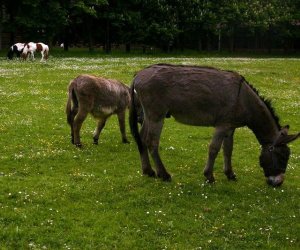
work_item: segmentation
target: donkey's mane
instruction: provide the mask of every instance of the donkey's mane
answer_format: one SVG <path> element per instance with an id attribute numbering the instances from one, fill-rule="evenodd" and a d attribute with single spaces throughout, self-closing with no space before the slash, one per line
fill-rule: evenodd
<path id="1" fill-rule="evenodd" d="M 268 109 L 276 124 L 276 125 L 280 131 L 281 127 L 279 123 L 279 118 L 275 111 L 273 105 L 272 107 L 272 102 L 271 100 L 264 97 L 260 95 L 258 90 L 255 87 L 245 80 L 245 79 L 242 75 L 243 80 L 256 94 L 264 103 Z"/>

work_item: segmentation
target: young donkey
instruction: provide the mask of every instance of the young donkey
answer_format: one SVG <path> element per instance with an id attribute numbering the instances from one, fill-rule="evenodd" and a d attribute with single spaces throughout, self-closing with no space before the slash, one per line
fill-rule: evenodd
<path id="1" fill-rule="evenodd" d="M 80 75 L 70 82 L 68 89 L 68 99 L 66 107 L 67 120 L 71 128 L 71 137 L 72 143 L 81 148 L 80 132 L 81 127 L 89 112 L 98 120 L 98 124 L 95 130 L 93 138 L 94 140 L 94 144 L 98 144 L 99 134 L 104 127 L 107 120 L 112 114 L 117 114 L 123 143 L 128 143 L 125 131 L 125 113 L 130 104 L 130 98 L 129 87 L 116 80 L 103 78 L 90 75 Z"/>
<path id="2" fill-rule="evenodd" d="M 233 146 L 233 137 L 235 129 L 246 125 L 253 131 L 261 146 L 260 164 L 264 171 L 268 184 L 278 186 L 282 184 L 289 157 L 290 151 L 287 144 L 299 137 L 300 133 L 293 135 L 288 135 L 288 126 L 281 128 L 279 124 L 279 120 L 269 102 L 260 97 L 255 89 L 241 76 L 234 72 L 220 70 L 208 67 L 186 66 L 159 64 L 145 68 L 136 74 L 132 84 L 131 94 L 132 104 L 130 110 L 130 123 L 131 131 L 138 145 L 141 159 L 143 174 L 151 176 L 156 175 L 164 180 L 170 180 L 171 176 L 164 167 L 158 151 L 160 136 L 162 130 L 164 117 L 170 115 L 180 122 L 186 124 L 198 126 L 215 126 L 215 132 L 209 148 L 208 159 L 204 171 L 204 175 L 209 182 L 214 182 L 213 169 L 214 163 L 219 150 L 223 145 L 224 157 L 224 171 L 228 179 L 232 180 L 236 178 L 232 168 L 231 161 Z M 156 174 L 151 167 L 148 152 L 149 150 L 157 169 Z M 138 121 L 142 117 L 143 121 L 140 133 L 138 129 Z M 143 114 L 139 114 L 138 109 L 142 110 Z"/>

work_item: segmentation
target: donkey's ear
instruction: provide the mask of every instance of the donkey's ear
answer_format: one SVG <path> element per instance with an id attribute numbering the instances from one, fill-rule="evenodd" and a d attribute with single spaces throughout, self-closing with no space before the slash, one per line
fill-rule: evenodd
<path id="1" fill-rule="evenodd" d="M 290 127 L 289 125 L 284 125 L 286 126 L 282 127 L 279 133 L 282 135 L 287 135 Z"/>
<path id="2" fill-rule="evenodd" d="M 283 140 L 288 136 L 289 125 L 285 125 L 287 126 L 282 127 L 280 131 L 278 132 L 277 137 L 273 143 L 274 146 L 278 145 L 283 144 Z"/>
<path id="3" fill-rule="evenodd" d="M 284 127 L 279 133 L 279 134 L 277 138 L 274 143 L 274 146 L 277 146 L 283 144 L 287 144 L 295 140 L 300 137 L 300 133 L 299 133 L 292 135 L 288 135 L 287 132 L 288 132 L 288 128 Z"/>
<path id="4" fill-rule="evenodd" d="M 282 144 L 287 144 L 295 140 L 300 137 L 300 133 L 292 135 L 287 135 L 283 140 L 281 143 Z"/>

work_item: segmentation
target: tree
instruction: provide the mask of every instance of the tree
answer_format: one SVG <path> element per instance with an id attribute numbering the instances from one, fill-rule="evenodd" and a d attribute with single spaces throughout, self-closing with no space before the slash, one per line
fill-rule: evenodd
<path id="1" fill-rule="evenodd" d="M 189 48 L 202 50 L 228 48 L 232 51 L 238 46 L 242 47 L 246 44 L 257 49 L 265 46 L 260 44 L 265 43 L 269 51 L 276 47 L 296 48 L 299 41 L 300 0 L 234 0 L 230 1 L 224 0 L 215 1 L 211 0 L 28 0 L 24 1 L 18 0 L 0 0 L 0 43 L 3 31 L 11 34 L 11 43 L 15 42 L 15 35 L 20 33 L 25 41 L 43 40 L 48 43 L 63 42 L 67 51 L 70 42 L 74 43 L 78 42 L 87 43 L 90 51 L 94 49 L 95 43 L 101 43 L 108 54 L 111 50 L 111 43 L 126 44 L 126 51 L 129 52 L 133 42 L 145 47 L 150 46 L 158 47 L 166 51 L 171 51 L 173 47 L 179 49 Z"/>
<path id="2" fill-rule="evenodd" d="M 96 21 L 99 17 L 99 13 L 101 13 L 101 7 L 109 4 L 106 0 L 60 0 L 60 3 L 64 10 L 65 11 L 64 18 L 62 34 L 64 46 L 64 50 L 68 50 L 70 39 L 70 35 L 76 31 L 81 28 L 81 35 L 87 32 L 89 50 L 91 51 L 93 50 L 94 38 L 95 33 L 94 30 L 94 26 Z"/>

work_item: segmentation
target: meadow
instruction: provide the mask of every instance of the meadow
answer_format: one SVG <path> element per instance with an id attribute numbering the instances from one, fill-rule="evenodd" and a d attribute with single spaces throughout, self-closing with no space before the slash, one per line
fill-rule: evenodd
<path id="1" fill-rule="evenodd" d="M 97 122 L 89 116 L 81 129 L 82 149 L 75 148 L 70 142 L 70 130 L 66 122 L 65 108 L 68 82 L 80 74 L 85 73 L 118 79 L 129 85 L 135 73 L 146 66 L 156 63 L 169 63 L 195 65 L 206 65 L 239 72 L 267 98 L 271 99 L 282 125 L 290 124 L 290 133 L 300 132 L 300 58 L 213 57 L 197 55 L 156 56 L 148 55 L 120 56 L 90 55 L 62 55 L 58 53 L 51 55 L 47 62 L 39 62 L 39 58 L 32 62 L 0 59 L 0 249 L 300 249 L 300 139 L 291 144 L 291 154 L 284 184 L 276 189 L 267 185 L 258 161 L 260 147 L 253 133 L 247 127 L 236 130 L 233 157 L 233 164 L 238 180 L 234 182 L 229 182 L 223 173 L 222 164 L 223 156 L 220 152 L 215 165 L 216 184 L 206 184 L 202 173 L 207 157 L 207 152 L 213 128 L 187 126 L 177 123 L 171 118 L 165 120 L 160 147 L 161 156 L 173 179 L 169 182 L 142 176 L 137 148 L 127 126 L 127 132 L 130 144 L 122 144 L 116 117 L 111 117 L 101 135 L 98 146 L 92 144 L 92 134 Z"/>

